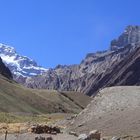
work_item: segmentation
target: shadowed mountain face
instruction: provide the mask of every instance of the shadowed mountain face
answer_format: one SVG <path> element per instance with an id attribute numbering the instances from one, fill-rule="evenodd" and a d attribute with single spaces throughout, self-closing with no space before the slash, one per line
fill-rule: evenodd
<path id="1" fill-rule="evenodd" d="M 110 78 L 107 85 L 109 86 L 120 85 L 140 85 L 140 70 L 139 72 L 140 68 L 140 45 L 139 43 L 139 48 L 136 49 L 135 52 L 132 53 L 125 59 L 118 64 L 118 68 L 117 66 L 114 67 L 110 73 Z"/>
<path id="2" fill-rule="evenodd" d="M 101 89 L 105 87 L 118 86 L 125 85 L 123 86 L 130 85 L 140 85 L 140 71 L 139 73 L 140 65 L 140 44 L 137 44 L 137 45 L 136 49 L 132 52 L 124 59 L 113 66 L 112 69 L 109 70 L 104 73 L 101 74 L 97 76 L 96 80 L 93 81 L 91 86 L 88 91 L 88 95 L 92 95 L 92 94 L 97 92 L 100 88 Z"/>
<path id="3" fill-rule="evenodd" d="M 62 90 L 60 91 L 66 90 L 79 91 L 89 95 L 92 95 L 101 88 L 102 88 L 107 85 L 106 81 L 107 81 L 109 76 L 109 72 L 113 70 L 114 72 L 114 67 L 124 67 L 120 65 L 122 60 L 127 59 L 128 56 L 132 53 L 139 47 L 140 37 L 140 26 L 128 26 L 119 38 L 112 41 L 109 50 L 95 53 L 92 53 L 88 54 L 84 60 L 82 60 L 81 64 L 77 65 L 65 66 L 58 65 L 55 69 L 49 69 L 45 74 L 29 78 L 26 79 L 25 85 L 28 87 L 35 88 L 53 89 Z M 124 85 L 129 83 L 122 82 L 124 83 Z M 111 85 L 115 85 L 115 83 L 113 84 Z M 120 84 L 122 83 L 121 81 Z"/>
<path id="4" fill-rule="evenodd" d="M 0 59 L 0 74 L 8 78 L 8 79 L 12 79 L 12 75 L 10 71 L 4 64 L 2 61 L 1 57 Z"/>

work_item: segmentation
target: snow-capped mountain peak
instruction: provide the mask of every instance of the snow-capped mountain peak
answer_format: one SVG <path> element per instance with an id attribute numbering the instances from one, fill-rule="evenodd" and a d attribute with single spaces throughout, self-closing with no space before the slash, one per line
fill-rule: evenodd
<path id="1" fill-rule="evenodd" d="M 5 44 L 0 43 L 0 50 L 3 52 L 8 53 L 6 54 L 16 53 L 16 50 L 14 49 L 15 48 L 7 45 L 3 45 Z"/>
<path id="2" fill-rule="evenodd" d="M 15 47 L 7 46 L 9 45 L 0 44 L 0 57 L 1 57 L 3 61 L 6 65 L 11 71 L 13 74 L 17 76 L 30 77 L 41 74 L 47 71 L 47 69 L 37 65 L 37 63 L 33 60 L 25 56 L 19 55 L 14 48 Z"/>

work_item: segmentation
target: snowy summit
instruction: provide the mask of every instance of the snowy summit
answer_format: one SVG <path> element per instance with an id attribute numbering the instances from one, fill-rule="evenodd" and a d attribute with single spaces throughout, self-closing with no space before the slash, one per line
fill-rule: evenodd
<path id="1" fill-rule="evenodd" d="M 11 71 L 13 74 L 17 76 L 30 77 L 37 75 L 39 75 L 47 71 L 48 70 L 42 67 L 37 65 L 37 63 L 33 60 L 25 56 L 24 56 L 17 54 L 16 50 L 13 47 L 2 44 L 0 44 L 0 56 L 5 64 Z"/>

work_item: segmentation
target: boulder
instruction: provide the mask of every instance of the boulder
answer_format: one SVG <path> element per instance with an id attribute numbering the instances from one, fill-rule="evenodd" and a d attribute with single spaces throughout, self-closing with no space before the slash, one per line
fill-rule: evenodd
<path id="1" fill-rule="evenodd" d="M 38 137 L 35 137 L 35 140 L 46 140 L 45 137 L 40 137 L 42 136 Z"/>
<path id="2" fill-rule="evenodd" d="M 53 140 L 53 138 L 51 136 L 46 138 L 41 136 L 39 137 L 35 137 L 35 140 Z"/>
<path id="3" fill-rule="evenodd" d="M 114 138 L 113 136 L 111 140 L 120 140 L 120 137 L 118 137 L 114 136 Z"/>
<path id="4" fill-rule="evenodd" d="M 96 140 L 100 140 L 101 138 L 101 133 L 97 130 L 92 130 L 94 131 L 90 131 L 88 137 L 90 140 L 94 140 L 92 139 Z"/>
<path id="5" fill-rule="evenodd" d="M 71 131 L 70 130 L 69 135 L 72 135 L 78 137 L 78 134 L 75 132 Z"/>
<path id="6" fill-rule="evenodd" d="M 89 140 L 88 136 L 85 134 L 81 134 L 78 136 L 78 140 Z"/>
<path id="7" fill-rule="evenodd" d="M 50 136 L 51 137 L 47 137 L 46 140 L 52 140 L 54 139 Z"/>

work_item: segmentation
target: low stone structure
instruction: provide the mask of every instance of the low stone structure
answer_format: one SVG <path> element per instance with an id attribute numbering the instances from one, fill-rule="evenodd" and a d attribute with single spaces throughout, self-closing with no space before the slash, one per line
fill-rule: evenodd
<path id="1" fill-rule="evenodd" d="M 30 129 L 31 133 L 39 134 L 43 134 L 44 133 L 48 134 L 57 135 L 55 134 L 62 132 L 59 130 L 61 129 L 57 127 L 53 127 L 45 125 L 39 125 L 31 127 L 31 131 Z"/>

